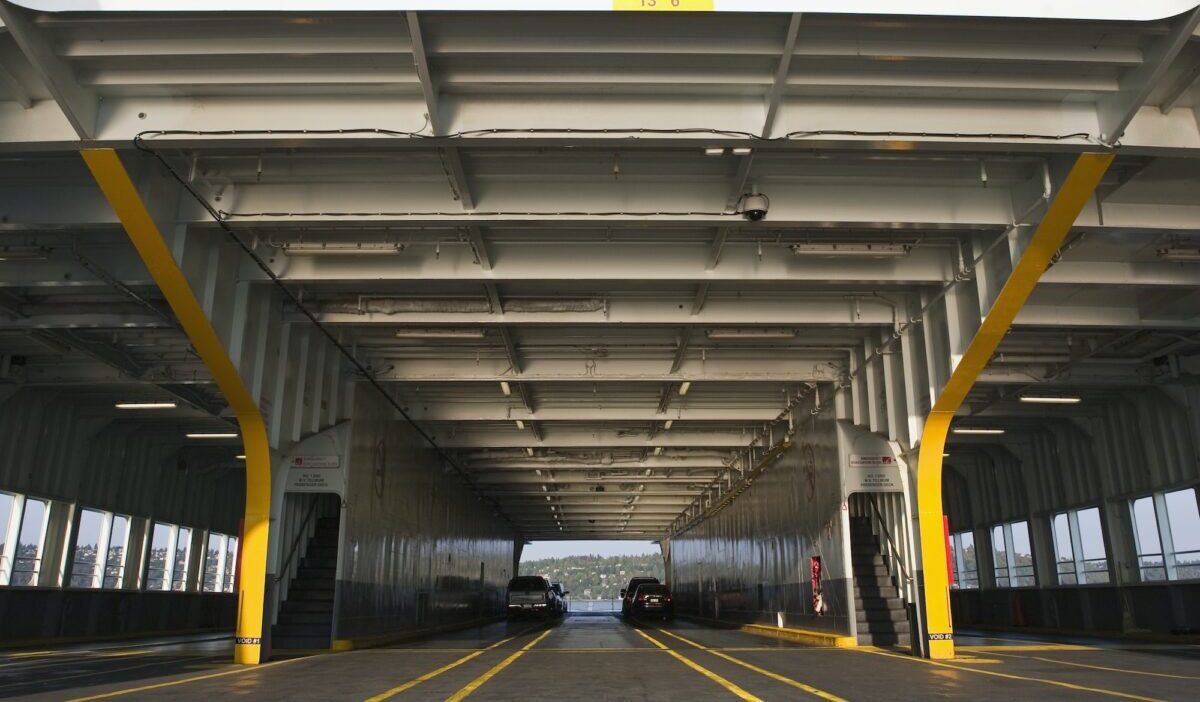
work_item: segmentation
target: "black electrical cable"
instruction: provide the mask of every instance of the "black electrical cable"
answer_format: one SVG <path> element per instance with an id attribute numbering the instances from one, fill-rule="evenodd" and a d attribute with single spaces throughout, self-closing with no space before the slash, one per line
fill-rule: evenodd
<path id="1" fill-rule="evenodd" d="M 494 128 L 468 130 L 442 134 L 428 134 L 419 132 L 367 127 L 324 129 L 240 129 L 218 130 L 146 130 L 135 136 L 135 141 L 158 137 L 181 136 L 282 136 L 373 135 L 428 140 L 465 140 L 492 135 L 522 134 L 527 135 L 626 135 L 632 137 L 640 135 L 672 135 L 705 134 L 719 137 L 736 138 L 759 142 L 779 142 L 825 136 L 916 138 L 1033 140 L 1042 141 L 1060 141 L 1079 139 L 1103 145 L 1100 140 L 1085 132 L 1058 134 L 985 132 L 893 131 L 844 130 L 836 129 L 804 130 L 792 131 L 777 137 L 766 137 L 752 132 L 705 127 L 666 128 Z"/>
<path id="2" fill-rule="evenodd" d="M 379 382 L 370 371 L 333 335 L 255 252 L 221 217 L 218 211 L 177 172 L 161 153 L 145 145 L 139 135 L 133 142 L 137 149 L 154 157 L 192 198 L 206 211 L 237 246 L 243 251 L 286 297 L 314 326 L 352 365 L 357 372 L 407 421 L 423 440 L 431 446 L 439 456 L 457 472 L 468 488 L 480 498 L 491 504 L 501 518 L 520 533 L 520 529 L 507 515 L 497 501 L 479 490 L 471 475 L 439 446 L 435 440 L 418 424 Z"/>

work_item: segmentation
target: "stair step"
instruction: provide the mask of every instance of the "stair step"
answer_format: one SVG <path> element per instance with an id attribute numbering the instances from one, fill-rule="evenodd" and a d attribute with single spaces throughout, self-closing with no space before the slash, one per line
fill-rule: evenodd
<path id="1" fill-rule="evenodd" d="M 297 577 L 292 580 L 289 589 L 289 593 L 297 591 L 310 590 L 326 590 L 333 591 L 335 584 L 332 579 L 322 578 L 318 579 Z"/>
<path id="2" fill-rule="evenodd" d="M 891 599 L 899 597 L 899 593 L 897 588 L 893 586 L 871 587 L 862 586 L 856 584 L 855 589 L 855 598 L 870 599 L 874 598 L 881 599 Z"/>
<path id="3" fill-rule="evenodd" d="M 324 590 L 316 589 L 318 590 L 293 589 L 288 592 L 287 601 L 304 601 L 332 603 L 334 594 L 332 589 Z"/>
<path id="4" fill-rule="evenodd" d="M 329 637 L 331 632 L 331 626 L 324 624 L 293 624 L 291 625 L 277 625 L 272 628 L 273 636 L 286 637 Z"/>
<path id="5" fill-rule="evenodd" d="M 335 546 L 330 546 L 310 545 L 306 553 L 306 558 L 323 558 L 336 559 L 338 548 Z"/>
<path id="6" fill-rule="evenodd" d="M 302 559 L 301 568 L 336 568 L 336 557 L 320 557 L 309 555 Z"/>
<path id="7" fill-rule="evenodd" d="M 858 631 L 876 635 L 883 634 L 907 634 L 911 630 L 908 621 L 896 622 L 860 622 L 858 624 Z"/>
<path id="8" fill-rule="evenodd" d="M 856 587 L 879 588 L 893 586 L 894 584 L 891 579 L 885 575 L 879 575 L 875 574 L 863 575 L 856 574 L 854 578 Z"/>
<path id="9" fill-rule="evenodd" d="M 329 635 L 324 636 L 305 637 L 295 636 L 284 636 L 272 639 L 272 648 L 279 650 L 300 649 L 304 650 L 315 649 L 329 649 L 331 640 Z"/>
<path id="10" fill-rule="evenodd" d="M 854 573 L 856 577 L 881 577 L 886 578 L 891 576 L 886 566 L 882 564 L 870 565 L 856 565 L 854 567 Z"/>
<path id="11" fill-rule="evenodd" d="M 860 632 L 857 637 L 859 646 L 906 646 L 910 645 L 910 640 L 907 634 L 902 635 L 898 634 L 880 634 L 864 633 Z"/>
<path id="12" fill-rule="evenodd" d="M 332 611 L 332 601 L 306 600 L 300 600 L 288 599 L 281 605 L 281 616 L 285 613 L 327 613 Z"/>
<path id="13" fill-rule="evenodd" d="M 903 600 L 898 597 L 891 598 L 871 597 L 855 597 L 854 602 L 856 610 L 886 610 L 903 609 L 904 605 Z"/>
<path id="14" fill-rule="evenodd" d="M 332 624 L 332 612 L 329 608 L 320 611 L 304 612 L 281 612 L 278 618 L 278 625 L 293 625 L 320 624 L 330 628 Z"/>
<path id="15" fill-rule="evenodd" d="M 860 623 L 868 623 L 873 624 L 879 622 L 898 622 L 902 621 L 907 622 L 907 611 L 902 610 L 858 610 L 856 613 L 856 618 Z"/>
<path id="16" fill-rule="evenodd" d="M 315 568 L 303 567 L 297 570 L 296 579 L 326 580 L 333 581 L 335 578 L 335 568 Z"/>

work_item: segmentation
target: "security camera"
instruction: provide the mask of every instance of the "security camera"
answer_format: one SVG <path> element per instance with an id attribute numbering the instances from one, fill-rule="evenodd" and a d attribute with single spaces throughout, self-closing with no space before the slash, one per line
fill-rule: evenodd
<path id="1" fill-rule="evenodd" d="M 747 219 L 751 221 L 760 221 L 764 219 L 769 209 L 769 198 L 761 193 L 755 192 L 744 194 L 741 198 L 741 202 L 740 213 Z"/>

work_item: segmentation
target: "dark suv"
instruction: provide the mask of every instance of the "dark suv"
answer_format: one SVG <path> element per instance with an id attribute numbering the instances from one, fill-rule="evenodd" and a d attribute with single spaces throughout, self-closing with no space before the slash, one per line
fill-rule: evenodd
<path id="1" fill-rule="evenodd" d="M 660 618 L 666 621 L 674 620 L 673 596 L 667 585 L 657 584 L 644 584 L 637 587 L 632 599 L 631 608 L 631 613 L 634 618 Z"/>
<path id="2" fill-rule="evenodd" d="M 511 579 L 508 586 L 507 609 L 509 618 L 530 615 L 545 617 L 556 616 L 557 612 L 556 598 L 547 579 L 541 576 L 519 576 Z"/>
<path id="3" fill-rule="evenodd" d="M 630 580 L 627 586 L 620 591 L 622 599 L 622 616 L 626 618 L 630 616 L 632 603 L 635 592 L 640 585 L 647 584 L 659 584 L 660 581 L 654 577 L 642 576 L 644 577 L 635 577 Z"/>

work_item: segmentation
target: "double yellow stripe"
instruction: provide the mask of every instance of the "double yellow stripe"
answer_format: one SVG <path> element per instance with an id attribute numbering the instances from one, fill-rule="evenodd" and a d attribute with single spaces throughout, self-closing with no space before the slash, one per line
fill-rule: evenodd
<path id="1" fill-rule="evenodd" d="M 762 702 L 762 700 L 718 674 L 707 669 L 666 646 L 640 629 L 635 629 L 637 633 L 687 666 L 718 684 L 739 698 L 748 702 Z"/>
<path id="2" fill-rule="evenodd" d="M 468 696 L 522 656 L 549 635 L 552 630 L 548 629 L 532 641 L 494 666 L 482 675 L 473 680 L 449 698 L 445 702 L 458 702 Z"/>
<path id="3" fill-rule="evenodd" d="M 365 702 L 381 702 L 423 683 L 476 658 L 513 640 L 517 636 L 512 636 L 473 652 L 439 668 L 424 674 L 372 697 L 368 698 Z"/>
<path id="4" fill-rule="evenodd" d="M 798 681 L 741 660 L 722 652 L 704 646 L 696 642 L 666 630 L 657 629 L 657 631 L 728 661 L 774 680 L 804 691 L 821 698 L 835 702 L 847 702 L 845 699 Z"/>

